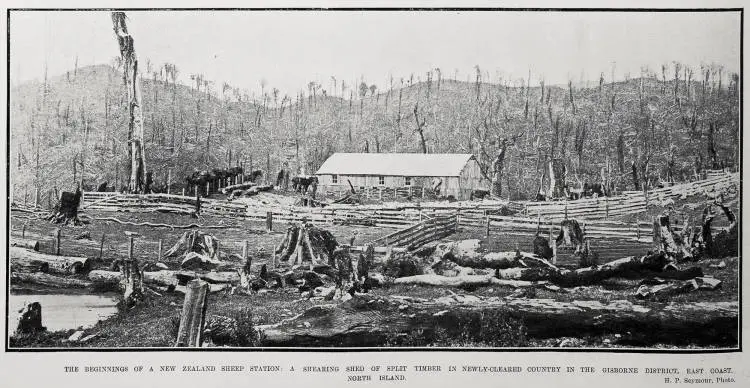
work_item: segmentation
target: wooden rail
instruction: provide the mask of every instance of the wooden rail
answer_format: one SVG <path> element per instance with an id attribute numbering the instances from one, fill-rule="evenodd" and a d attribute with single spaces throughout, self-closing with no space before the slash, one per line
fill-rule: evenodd
<path id="1" fill-rule="evenodd" d="M 571 201 L 536 202 L 481 201 L 435 202 L 389 205 L 352 205 L 336 204 L 321 208 L 290 206 L 256 206 L 234 201 L 201 198 L 201 214 L 242 218 L 266 222 L 269 211 L 275 221 L 288 222 L 307 221 L 321 223 L 340 223 L 365 224 L 383 227 L 401 228 L 417 224 L 427 219 L 447 215 L 474 218 L 498 213 L 503 208 L 532 219 L 542 218 L 550 222 L 558 222 L 567 218 L 582 220 L 600 220 L 612 217 L 644 212 L 649 203 L 667 204 L 671 200 L 701 194 L 712 195 L 729 190 L 737 185 L 740 175 L 725 173 L 705 180 L 676 185 L 647 192 L 627 192 L 617 197 L 604 197 Z M 181 214 L 191 214 L 195 211 L 196 197 L 165 194 L 134 195 L 111 192 L 86 192 L 83 196 L 83 209 L 110 211 L 154 212 L 169 212 Z"/>
<path id="2" fill-rule="evenodd" d="M 444 215 L 426 220 L 420 223 L 398 231 L 370 242 L 370 244 L 374 244 L 389 246 L 405 247 L 410 250 L 415 249 L 423 245 L 440 239 L 456 232 L 458 227 L 458 217 L 454 215 Z"/>

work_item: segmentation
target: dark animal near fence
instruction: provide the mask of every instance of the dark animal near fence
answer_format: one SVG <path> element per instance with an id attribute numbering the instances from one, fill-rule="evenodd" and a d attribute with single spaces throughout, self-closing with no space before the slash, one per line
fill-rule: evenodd
<path id="1" fill-rule="evenodd" d="M 263 171 L 261 170 L 255 170 L 245 175 L 244 179 L 251 182 L 255 182 L 260 179 L 263 175 Z"/>
<path id="2" fill-rule="evenodd" d="M 298 176 L 293 178 L 292 179 L 292 189 L 297 192 L 306 193 L 312 184 L 316 188 L 318 183 L 318 178 L 313 176 L 309 177 Z"/>
<path id="3" fill-rule="evenodd" d="M 105 181 L 98 186 L 97 191 L 98 192 L 106 192 L 107 190 L 108 183 L 109 182 Z"/>
<path id="4" fill-rule="evenodd" d="M 484 198 L 489 196 L 490 193 L 489 190 L 475 189 L 476 190 L 472 190 L 470 197 L 471 200 L 476 199 L 484 199 Z"/>

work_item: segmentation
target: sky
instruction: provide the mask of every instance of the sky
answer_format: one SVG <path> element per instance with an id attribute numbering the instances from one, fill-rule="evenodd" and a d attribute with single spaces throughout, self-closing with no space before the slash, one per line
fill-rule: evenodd
<path id="1" fill-rule="evenodd" d="M 568 80 L 597 82 L 602 71 L 608 81 L 614 68 L 616 80 L 628 73 L 635 78 L 643 65 L 660 73 L 661 64 L 677 61 L 697 68 L 704 62 L 724 65 L 725 74 L 740 70 L 740 13 L 661 13 L 469 11 L 387 11 L 129 11 L 127 24 L 143 69 L 146 58 L 156 65 L 176 63 L 183 83 L 189 83 L 189 74 L 203 74 L 218 85 L 225 82 L 253 93 L 260 93 L 261 83 L 293 96 L 311 81 L 319 82 L 325 90 L 331 88 L 331 75 L 352 85 L 362 79 L 385 90 L 390 74 L 398 85 L 399 78 L 408 79 L 411 72 L 426 79 L 425 72 L 439 67 L 445 77 L 465 80 L 474 74 L 476 64 L 495 80 L 500 76 L 507 79 L 526 78 L 530 71 L 532 85 L 543 77 L 547 84 L 566 84 Z M 13 11 L 10 20 L 11 46 L 11 83 L 43 78 L 45 61 L 50 76 L 59 75 L 73 68 L 76 56 L 80 66 L 108 63 L 119 53 L 109 12 Z"/>

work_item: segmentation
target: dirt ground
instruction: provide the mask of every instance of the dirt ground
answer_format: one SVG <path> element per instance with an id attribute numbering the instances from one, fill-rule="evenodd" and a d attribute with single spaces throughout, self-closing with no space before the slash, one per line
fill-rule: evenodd
<path id="1" fill-rule="evenodd" d="M 61 254 L 98 258 L 102 233 L 105 237 L 102 261 L 96 261 L 94 268 L 106 268 L 113 259 L 126 257 L 129 238 L 124 232 L 136 232 L 134 255 L 141 261 L 156 261 L 158 241 L 163 240 L 163 252 L 170 248 L 187 229 L 126 225 L 96 218 L 114 217 L 122 221 L 137 223 L 147 222 L 185 225 L 193 223 L 226 227 L 215 229 L 200 229 L 218 237 L 222 252 L 241 254 L 243 241 L 248 241 L 251 254 L 262 248 L 269 254 L 281 239 L 286 229 L 285 223 L 275 223 L 272 232 L 265 232 L 265 223 L 215 217 L 192 218 L 180 215 L 144 213 L 86 212 L 88 225 L 61 227 Z M 122 311 L 90 328 L 85 329 L 85 335 L 98 334 L 86 344 L 69 343 L 65 340 L 73 331 L 47 333 L 32 337 L 13 337 L 10 346 L 15 347 L 66 347 L 73 346 L 96 347 L 173 347 L 177 322 L 182 306 L 182 293 L 149 298 L 147 302 L 128 311 Z M 301 313 L 313 305 L 331 303 L 302 298 L 296 288 L 283 288 L 250 295 L 217 293 L 210 296 L 208 314 L 246 319 L 254 325 L 272 324 Z M 396 344 L 402 346 L 458 346 L 485 347 L 489 346 L 538 347 L 627 347 L 638 346 L 627 333 L 613 333 L 605 335 L 576 338 L 529 339 L 523 336 L 523 322 L 503 322 L 504 338 L 501 342 L 451 337 L 431 337 L 428 342 L 415 333 L 413 338 Z M 623 299 L 642 304 L 668 302 L 664 301 L 643 302 L 632 295 L 642 279 L 613 278 L 593 286 L 554 291 L 541 288 L 526 291 L 522 297 L 555 299 L 559 301 L 596 300 L 606 303 Z M 693 263 L 684 263 L 682 267 L 699 266 L 706 275 L 714 276 L 723 282 L 720 289 L 713 291 L 700 291 L 669 297 L 671 302 L 737 301 L 739 293 L 739 258 L 709 258 Z M 461 289 L 396 285 L 372 290 L 372 295 L 403 295 L 430 299 L 457 293 L 469 293 L 479 296 L 518 296 L 519 289 L 496 286 Z M 20 236 L 25 224 L 25 236 L 41 241 L 40 252 L 54 253 L 54 231 L 58 226 L 39 219 L 29 218 L 29 213 L 11 212 L 11 236 Z M 485 238 L 483 229 L 464 228 L 445 240 L 480 238 L 491 251 L 531 250 L 531 236 L 494 235 Z M 645 254 L 650 244 L 605 240 L 593 240 L 591 249 L 602 252 L 602 262 L 625 256 Z M 360 226 L 326 224 L 321 226 L 331 231 L 339 242 L 348 241 L 354 230 L 359 231 L 355 243 L 359 245 L 391 233 L 397 229 Z M 574 268 L 577 264 L 569 252 L 561 251 L 557 265 Z M 253 262 L 256 268 L 269 260 L 266 254 Z M 675 344 L 656 344 L 656 348 L 674 348 Z M 179 268 L 176 260 L 164 262 L 172 268 Z M 87 232 L 90 238 L 75 238 Z M 721 261 L 726 265 L 722 268 L 715 268 Z M 682 343 L 681 348 L 694 346 Z"/>

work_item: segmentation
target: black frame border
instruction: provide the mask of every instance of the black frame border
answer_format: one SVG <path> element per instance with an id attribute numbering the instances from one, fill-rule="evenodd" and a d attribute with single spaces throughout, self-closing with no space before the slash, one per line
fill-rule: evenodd
<path id="1" fill-rule="evenodd" d="M 216 348 L 129 347 L 125 348 L 10 348 L 8 326 L 10 322 L 9 300 L 10 292 L 10 260 L 6 259 L 5 315 L 6 331 L 3 336 L 5 353 L 54 353 L 65 352 L 86 353 L 109 352 L 294 352 L 315 353 L 319 352 L 336 353 L 399 352 L 492 352 L 498 353 L 513 352 L 590 353 L 691 354 L 737 353 L 742 351 L 743 308 L 742 301 L 742 187 L 744 104 L 744 8 L 533 8 L 485 7 L 475 8 L 451 7 L 331 7 L 227 8 L 142 8 L 7 8 L 6 97 L 6 209 L 5 231 L 7 244 L 4 250 L 8 259 L 10 243 L 10 166 L 11 96 L 10 79 L 11 37 L 10 32 L 12 12 L 41 11 L 46 12 L 127 11 L 141 12 L 146 11 L 166 12 L 193 11 L 238 11 L 242 12 L 287 11 L 340 11 L 359 12 L 363 11 L 386 12 L 533 12 L 642 13 L 705 13 L 740 12 L 740 64 L 739 77 L 740 81 L 739 112 L 739 172 L 740 176 L 739 191 L 739 221 L 738 230 L 740 238 L 738 253 L 739 290 L 738 347 L 717 349 L 681 349 L 613 348 L 437 348 L 415 347 L 346 347 L 337 348 L 303 347 Z"/>

